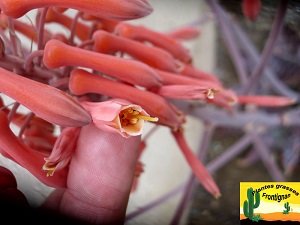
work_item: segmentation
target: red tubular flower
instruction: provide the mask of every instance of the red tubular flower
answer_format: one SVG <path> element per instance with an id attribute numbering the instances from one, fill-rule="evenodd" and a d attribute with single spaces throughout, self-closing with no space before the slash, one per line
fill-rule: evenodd
<path id="1" fill-rule="evenodd" d="M 16 137 L 14 133 L 11 131 L 7 117 L 7 116 L 4 112 L 0 111 L 0 144 L 1 154 L 13 160 L 26 169 L 38 179 L 45 184 L 49 186 L 54 187 L 61 188 L 66 187 L 67 168 L 61 170 L 53 177 L 47 177 L 44 171 L 40 170 L 43 167 L 45 155 L 39 152 L 33 150 L 24 145 L 22 141 Z"/>
<path id="2" fill-rule="evenodd" d="M 207 98 L 206 101 L 213 104 L 218 105 L 226 109 L 231 110 L 233 105 L 237 103 L 237 98 L 236 93 L 230 90 L 224 89 L 222 90 L 218 90 L 214 92 L 214 98 Z"/>
<path id="3" fill-rule="evenodd" d="M 221 195 L 219 189 L 214 180 L 208 172 L 205 167 L 190 148 L 189 147 L 186 142 L 182 132 L 178 131 L 180 132 L 172 132 L 173 135 L 179 146 L 187 161 L 195 175 L 206 190 L 210 193 L 216 198 L 220 197 Z"/>
<path id="4" fill-rule="evenodd" d="M 175 30 L 173 30 L 167 33 L 170 37 L 182 40 L 188 40 L 193 39 L 199 36 L 200 34 L 199 28 L 194 27 L 190 26 L 186 26 Z"/>
<path id="5" fill-rule="evenodd" d="M 206 81 L 211 81 L 219 85 L 221 85 L 221 83 L 219 79 L 212 74 L 201 71 L 193 67 L 193 66 L 189 64 L 185 64 L 181 66 L 181 69 L 180 74 L 195 78 Z"/>
<path id="6" fill-rule="evenodd" d="M 69 95 L 62 91 L 58 89 L 51 86 L 34 81 L 15 74 L 11 72 L 4 69 L 0 68 L 0 91 L 15 100 L 29 109 L 37 115 L 49 122 L 62 126 L 85 126 L 91 122 L 91 117 L 77 101 Z"/>
<path id="7" fill-rule="evenodd" d="M 242 10 L 244 14 L 249 20 L 254 21 L 255 21 L 260 12 L 261 8 L 261 1 L 259 0 L 243 0 L 242 5 Z"/>
<path id="8" fill-rule="evenodd" d="M 254 95 L 250 96 L 237 96 L 237 102 L 241 104 L 252 104 L 264 107 L 282 107 L 291 105 L 295 103 L 296 103 L 296 99 L 292 99 L 287 97 L 277 96 L 261 96 L 257 95 L 253 96 Z"/>
<path id="9" fill-rule="evenodd" d="M 109 0 L 111 1 L 103 0 L 89 0 L 85 1 L 63 0 L 65 1 L 57 0 L 32 0 L 28 1 L 18 0 L 2 0 L 0 3 L 0 7 L 3 12 L 8 16 L 14 18 L 18 18 L 22 16 L 32 9 L 47 7 L 60 7 L 76 9 L 93 15 L 98 17 L 103 18 L 114 20 L 127 20 L 136 19 L 147 15 L 151 13 L 153 9 L 146 1 L 142 0 Z"/>
<path id="10" fill-rule="evenodd" d="M 219 82 L 217 82 L 209 80 L 202 80 L 198 78 L 186 76 L 183 76 L 179 74 L 169 72 L 156 69 L 157 74 L 162 78 L 162 84 L 165 85 L 198 85 L 201 87 L 205 86 L 218 90 L 224 89 L 223 88 Z"/>
<path id="11" fill-rule="evenodd" d="M 144 121 L 158 122 L 158 118 L 154 118 L 149 116 L 149 114 L 138 105 L 134 105 L 127 101 L 122 99 L 110 99 L 112 100 L 101 102 L 82 102 L 82 104 L 85 108 L 91 114 L 94 124 L 100 129 L 105 131 L 114 132 L 120 133 L 123 137 L 127 137 L 141 135 L 143 130 Z"/>
<path id="12" fill-rule="evenodd" d="M 183 115 L 172 105 L 162 97 L 156 94 L 146 91 L 140 90 L 136 88 L 104 78 L 81 69 L 76 69 L 71 72 L 69 86 L 71 92 L 76 95 L 82 95 L 88 93 L 96 93 L 103 94 L 109 96 L 113 98 L 124 98 L 133 103 L 142 106 L 151 116 L 158 117 L 158 124 L 162 124 L 170 127 L 176 130 L 181 126 L 184 121 Z"/>
<path id="13" fill-rule="evenodd" d="M 169 35 L 154 31 L 145 27 L 141 26 L 136 26 L 125 23 L 120 23 L 116 28 L 115 30 L 116 34 L 129 38 L 134 39 L 140 41 L 146 41 L 151 43 L 154 45 L 164 49 L 171 53 L 175 58 L 185 63 L 191 63 L 192 59 L 192 58 L 188 51 L 177 39 L 173 38 Z"/>
<path id="14" fill-rule="evenodd" d="M 53 69 L 63 66 L 77 66 L 84 67 L 96 70 L 126 82 L 148 88 L 160 86 L 161 84 L 161 79 L 153 69 L 145 64 L 134 60 L 124 59 L 122 58 L 94 52 L 70 46 L 61 42 L 57 40 L 51 40 L 46 43 L 43 60 L 46 67 Z"/>
<path id="15" fill-rule="evenodd" d="M 153 46 L 146 45 L 128 38 L 117 36 L 107 32 L 99 30 L 99 31 L 94 32 L 93 37 L 95 41 L 94 48 L 95 51 L 103 53 L 110 53 L 121 52 L 126 53 L 135 58 L 153 67 L 172 72 L 176 72 L 179 66 L 176 61 L 170 53 L 160 48 Z"/>
<path id="16" fill-rule="evenodd" d="M 208 87 L 195 85 L 165 85 L 161 87 L 150 91 L 154 91 L 155 93 L 167 98 L 177 99 L 192 100 L 196 100 L 209 98 L 210 99 L 214 98 L 214 92 L 216 92 L 216 90 L 214 90 Z"/>

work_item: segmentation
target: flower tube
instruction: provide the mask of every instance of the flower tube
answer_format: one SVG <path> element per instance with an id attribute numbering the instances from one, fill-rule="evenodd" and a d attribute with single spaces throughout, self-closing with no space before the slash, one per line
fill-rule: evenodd
<path id="1" fill-rule="evenodd" d="M 259 95 L 239 96 L 238 94 L 237 98 L 237 102 L 240 104 L 253 104 L 258 106 L 267 107 L 280 107 L 289 106 L 296 103 L 297 101 L 296 99 L 288 98 L 289 97 L 278 96 L 266 95 L 268 96 Z"/>
<path id="2" fill-rule="evenodd" d="M 129 38 L 140 41 L 146 41 L 151 43 L 156 46 L 164 49 L 171 53 L 175 58 L 185 63 L 191 63 L 192 59 L 192 58 L 188 51 L 177 39 L 170 36 L 169 35 L 154 31 L 143 26 L 136 26 L 125 23 L 119 23 L 121 24 L 117 25 L 115 30 L 116 34 Z"/>
<path id="3" fill-rule="evenodd" d="M 85 1 L 63 0 L 65 1 L 57 0 L 32 0 L 28 1 L 18 0 L 2 0 L 0 3 L 0 7 L 3 12 L 8 16 L 14 18 L 18 18 L 22 16 L 32 9 L 47 7 L 60 7 L 76 9 L 93 15 L 97 17 L 109 19 L 114 20 L 128 20 L 135 19 L 146 16 L 152 12 L 152 8 L 146 1 L 142 0 L 121 0 L 123 1 L 115 0 L 89 0 Z"/>
<path id="4" fill-rule="evenodd" d="M 207 99 L 205 98 L 212 99 L 214 98 L 214 93 L 218 91 L 204 86 L 190 85 L 165 85 L 157 89 L 151 91 L 155 92 L 155 93 L 167 98 L 177 99 L 192 100 Z"/>
<path id="5" fill-rule="evenodd" d="M 93 33 L 93 39 L 95 40 L 94 49 L 95 51 L 103 53 L 114 53 L 119 51 L 126 53 L 135 58 L 153 67 L 160 68 L 158 69 L 174 72 L 178 70 L 179 65 L 170 53 L 160 48 L 154 46 L 150 46 L 133 40 L 128 38 L 123 37 L 114 35 L 104 31 L 100 30 Z"/>
<path id="6" fill-rule="evenodd" d="M 51 123 L 62 126 L 85 126 L 91 122 L 91 117 L 84 109 L 76 100 L 66 93 L 58 89 L 51 86 L 28 79 L 1 68 L 0 69 L 0 91 L 15 100 L 29 109 L 34 113 L 40 117 Z"/>
<path id="7" fill-rule="evenodd" d="M 148 88 L 160 86 L 161 84 L 161 79 L 152 68 L 141 62 L 108 55 L 94 52 L 70 46 L 66 44 L 57 40 L 49 40 L 46 44 L 43 57 L 44 63 L 47 67 L 51 69 L 56 68 L 63 66 L 77 66 L 84 67 L 96 70 L 126 82 Z"/>

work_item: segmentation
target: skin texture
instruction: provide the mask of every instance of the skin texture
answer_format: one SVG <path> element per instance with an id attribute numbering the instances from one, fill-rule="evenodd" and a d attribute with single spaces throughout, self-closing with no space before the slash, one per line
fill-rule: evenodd
<path id="1" fill-rule="evenodd" d="M 140 136 L 125 138 L 118 133 L 104 132 L 97 128 L 93 123 L 82 128 L 78 141 L 76 149 L 71 161 L 67 181 L 67 189 L 57 189 L 46 201 L 43 207 L 47 207 L 53 210 L 58 210 L 62 215 L 66 215 L 89 223 L 98 224 L 123 224 L 127 205 L 135 170 L 138 157 L 138 151 L 140 143 Z"/>

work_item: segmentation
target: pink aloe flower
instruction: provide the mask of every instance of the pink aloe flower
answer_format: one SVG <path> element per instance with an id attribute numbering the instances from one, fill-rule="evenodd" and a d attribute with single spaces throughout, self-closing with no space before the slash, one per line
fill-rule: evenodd
<path id="1" fill-rule="evenodd" d="M 54 172 L 63 168 L 69 163 L 73 155 L 76 148 L 76 144 L 80 133 L 81 128 L 77 127 L 66 127 L 68 128 L 64 128 L 56 141 L 51 154 L 48 158 L 44 158 L 46 162 L 43 166 L 43 170 L 48 171 L 46 176 L 53 176 Z"/>
<path id="2" fill-rule="evenodd" d="M 145 121 L 157 122 L 158 118 L 154 117 L 150 117 L 148 113 L 144 110 L 143 110 L 141 106 L 133 104 L 125 100 L 121 99 L 113 99 L 108 101 L 102 102 L 83 102 L 81 103 L 86 110 L 91 113 L 92 118 L 95 125 L 100 129 L 106 131 L 112 132 L 116 132 L 120 133 L 123 137 L 127 137 L 141 135 L 143 130 L 143 126 Z"/>
<path id="3" fill-rule="evenodd" d="M 76 100 L 66 93 L 58 89 L 48 85 L 28 79 L 4 69 L 0 67 L 0 91 L 15 100 L 29 109 L 37 115 L 41 117 L 47 121 L 61 126 L 83 126 L 88 124 L 91 120 L 90 116 L 84 109 Z"/>
<path id="4" fill-rule="evenodd" d="M 47 7 L 60 7 L 76 9 L 96 16 L 101 18 L 105 18 L 115 20 L 127 20 L 139 18 L 147 15 L 152 12 L 152 8 L 146 1 L 142 0 L 112 0 L 108 1 L 104 0 L 89 1 L 59 0 L 46 0 L 42 1 L 38 0 L 25 1 L 21 0 L 4 0 L 0 2 L 0 7 L 3 12 L 8 16 L 14 18 L 18 18 L 22 16 L 32 9 Z"/>
<path id="5" fill-rule="evenodd" d="M 195 154 L 189 147 L 187 144 L 182 131 L 178 131 L 180 132 L 172 132 L 172 133 L 182 152 L 185 158 L 193 171 L 195 175 L 199 180 L 205 189 L 210 193 L 216 198 L 219 198 L 221 195 L 220 191 L 212 176 L 209 174 L 205 167 Z"/>
<path id="6" fill-rule="evenodd" d="M 266 96 L 256 95 L 242 96 L 238 95 L 237 98 L 237 102 L 241 104 L 253 104 L 258 106 L 267 107 L 280 107 L 289 106 L 296 103 L 297 101 L 296 99 L 280 96 Z"/>
<path id="7" fill-rule="evenodd" d="M 242 3 L 242 10 L 245 16 L 251 21 L 255 21 L 261 10 L 261 0 L 243 0 Z"/>
<path id="8" fill-rule="evenodd" d="M 65 66 L 78 66 L 93 69 L 106 74 L 114 77 L 118 79 L 132 84 L 137 85 L 148 88 L 162 85 L 161 84 L 161 79 L 152 68 L 145 64 L 135 60 L 125 59 L 118 57 L 100 53 L 90 51 L 71 46 L 57 40 L 51 40 L 46 43 L 43 59 L 45 66 L 51 69 L 60 67 Z"/>
<path id="9" fill-rule="evenodd" d="M 45 176 L 45 172 L 42 169 L 46 155 L 32 149 L 28 147 L 17 137 L 15 135 L 11 130 L 9 124 L 6 113 L 0 110 L 0 146 L 1 154 L 10 159 L 14 161 L 20 165 L 25 168 L 42 182 L 48 186 L 61 188 L 66 187 L 66 181 L 68 170 L 68 168 L 64 168 L 57 173 L 56 176 L 50 177 Z"/>
<path id="10" fill-rule="evenodd" d="M 166 50 L 171 53 L 174 57 L 175 58 L 185 63 L 191 63 L 192 59 L 192 58 L 189 52 L 177 39 L 170 36 L 166 34 L 160 33 L 143 26 L 139 26 L 131 25 L 127 23 L 120 23 L 117 27 L 116 25 L 115 33 L 121 36 L 144 42 L 149 42 L 155 46 L 159 47 Z"/>
<path id="11" fill-rule="evenodd" d="M 156 89 L 152 89 L 151 91 L 153 91 L 158 94 L 167 98 L 177 99 L 194 100 L 204 99 L 208 98 L 209 99 L 213 99 L 214 97 L 214 93 L 219 91 L 217 90 L 212 89 L 209 87 L 193 85 L 165 85 L 161 87 Z"/>
<path id="12" fill-rule="evenodd" d="M 178 29 L 172 30 L 166 34 L 174 38 L 182 40 L 188 40 L 193 39 L 199 36 L 201 33 L 198 28 L 191 26 L 186 26 Z"/>
<path id="13" fill-rule="evenodd" d="M 140 105 L 144 109 L 151 115 L 159 118 L 158 123 L 169 127 L 172 129 L 176 130 L 180 128 L 184 121 L 184 114 L 177 109 L 177 108 L 167 101 L 162 97 L 154 93 L 148 91 L 144 91 L 128 85 L 113 81 L 81 69 L 76 69 L 71 72 L 69 87 L 72 93 L 76 95 L 83 95 L 89 93 L 94 93 L 103 94 L 111 97 L 112 98 L 122 98 L 126 97 L 126 99 L 134 104 Z"/>
<path id="14" fill-rule="evenodd" d="M 128 38 L 119 36 L 100 30 L 93 33 L 93 39 L 95 40 L 94 49 L 96 52 L 107 53 L 111 54 L 117 52 L 127 53 L 129 55 L 153 67 L 168 71 L 175 72 L 178 70 L 179 65 L 173 56 L 168 52 L 163 49 L 154 46 L 150 46 L 140 42 L 138 42 Z M 143 51 L 140 50 L 143 49 Z"/>

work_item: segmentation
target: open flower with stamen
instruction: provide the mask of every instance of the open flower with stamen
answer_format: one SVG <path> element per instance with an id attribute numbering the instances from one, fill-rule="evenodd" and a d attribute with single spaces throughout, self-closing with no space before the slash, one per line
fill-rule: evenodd
<path id="1" fill-rule="evenodd" d="M 145 121 L 156 122 L 159 120 L 155 117 L 150 117 L 149 115 L 141 106 L 133 104 L 125 100 L 121 99 L 112 99 L 112 100 L 101 102 L 82 102 L 82 104 L 89 113 L 90 111 L 92 118 L 94 124 L 99 128 L 105 131 L 114 132 L 118 132 L 124 137 L 136 136 L 142 134 L 143 126 Z"/>
<path id="2" fill-rule="evenodd" d="M 126 95 L 126 99 L 134 104 L 140 105 L 144 109 L 151 115 L 159 118 L 158 124 L 164 125 L 176 130 L 180 128 L 184 121 L 184 114 L 174 106 L 162 97 L 154 93 L 148 91 L 144 91 L 128 85 L 113 81 L 81 69 L 74 69 L 71 73 L 69 84 L 70 91 L 76 95 L 82 95 L 90 93 L 94 93 L 106 95 L 112 98 L 124 98 Z"/>
<path id="3" fill-rule="evenodd" d="M 44 158 L 46 162 L 43 166 L 43 170 L 47 171 L 47 176 L 53 176 L 54 172 L 63 168 L 69 163 L 71 159 L 76 148 L 76 144 L 80 133 L 81 128 L 79 127 L 66 127 L 68 128 L 64 128 L 59 136 L 56 141 L 51 154 L 48 158 Z"/>

